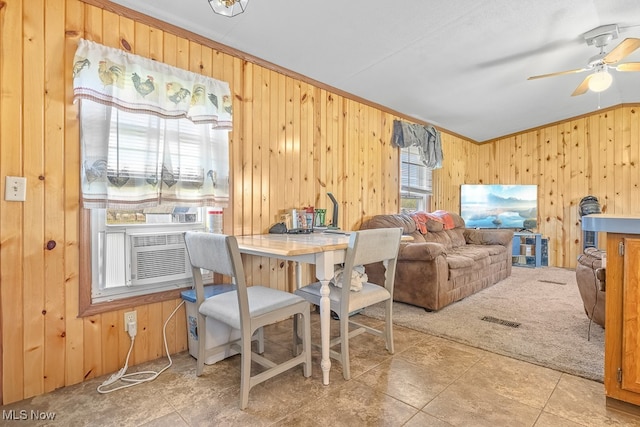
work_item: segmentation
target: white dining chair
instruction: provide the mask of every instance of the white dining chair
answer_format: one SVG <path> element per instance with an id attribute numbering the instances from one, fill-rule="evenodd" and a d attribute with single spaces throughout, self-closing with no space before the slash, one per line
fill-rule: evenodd
<path id="1" fill-rule="evenodd" d="M 241 331 L 241 336 L 237 343 L 241 357 L 240 409 L 245 409 L 248 404 L 249 392 L 252 387 L 302 363 L 304 377 L 311 377 L 310 304 L 304 299 L 294 294 L 262 286 L 247 286 L 241 257 L 235 237 L 204 232 L 188 231 L 185 235 L 185 241 L 193 272 L 198 310 L 198 328 L 200 336 L 206 337 L 206 318 L 210 317 Z M 294 347 L 295 353 L 293 357 L 278 364 L 251 350 L 251 341 L 255 331 L 264 326 L 284 320 L 292 316 L 302 318 L 303 326 L 303 349 L 300 353 L 296 342 Z M 236 290 L 204 298 L 204 289 L 200 268 L 231 277 L 237 286 Z M 204 367 L 204 362 L 209 355 L 219 352 L 220 348 L 207 349 L 201 342 L 198 352 L 196 375 L 201 377 Z M 268 369 L 251 376 L 251 364 L 252 360 Z"/>
<path id="2" fill-rule="evenodd" d="M 349 339 L 366 332 L 385 338 L 386 349 L 392 354 L 394 353 L 392 318 L 393 291 L 397 258 L 402 232 L 401 228 L 381 228 L 351 232 L 346 253 L 342 277 L 346 283 L 339 287 L 331 281 L 329 285 L 330 309 L 338 315 L 340 322 L 340 335 L 330 341 L 330 348 L 340 344 L 340 352 L 330 349 L 330 356 L 342 362 L 344 380 L 351 379 L 349 359 Z M 350 280 L 352 276 L 352 271 L 356 266 L 382 262 L 386 269 L 385 282 L 380 284 L 364 282 L 360 291 L 352 291 Z M 380 330 L 356 322 L 350 319 L 349 314 L 368 306 L 385 301 L 385 314 L 384 329 Z M 321 282 L 316 282 L 296 290 L 295 294 L 300 296 L 319 307 L 321 298 Z M 355 328 L 350 331 L 350 326 Z"/>

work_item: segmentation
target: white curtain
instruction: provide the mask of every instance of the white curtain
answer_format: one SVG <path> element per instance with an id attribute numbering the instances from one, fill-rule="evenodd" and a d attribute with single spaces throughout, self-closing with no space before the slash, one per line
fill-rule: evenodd
<path id="1" fill-rule="evenodd" d="M 74 95 L 80 102 L 80 121 L 82 152 L 81 182 L 84 208 L 136 209 L 164 204 L 187 206 L 227 206 L 229 197 L 228 134 L 232 121 L 229 84 L 81 39 L 74 61 Z"/>

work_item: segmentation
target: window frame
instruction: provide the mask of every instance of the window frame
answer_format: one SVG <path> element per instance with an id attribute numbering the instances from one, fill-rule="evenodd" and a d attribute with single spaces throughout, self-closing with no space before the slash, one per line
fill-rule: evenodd
<path id="1" fill-rule="evenodd" d="M 431 197 L 433 193 L 432 181 L 433 177 L 433 171 L 425 165 L 420 159 L 420 155 L 418 146 L 412 146 L 400 148 L 400 154 L 399 158 L 400 164 L 400 177 L 399 181 L 400 187 L 400 196 L 399 211 L 408 213 L 421 210 L 428 211 L 430 208 Z M 416 185 L 411 185 L 411 171 L 418 169 L 417 176 L 423 174 L 422 179 L 423 182 Z M 405 199 L 413 199 L 420 200 L 417 205 L 416 209 L 403 208 L 403 202 Z M 407 160 L 403 160 L 405 156 L 408 156 Z M 406 171 L 410 171 L 408 177 Z"/>
<path id="2" fill-rule="evenodd" d="M 143 285 L 137 288 L 131 288 L 131 293 L 136 295 L 124 295 L 117 291 L 113 291 L 113 298 L 103 297 L 104 301 L 95 301 L 94 296 L 94 288 L 98 286 L 94 281 L 95 275 L 93 270 L 94 262 L 93 257 L 96 249 L 94 239 L 98 238 L 98 229 L 108 227 L 139 231 L 144 228 L 153 229 L 153 232 L 164 233 L 160 229 L 166 227 L 166 231 L 183 231 L 187 228 L 204 230 L 206 225 L 205 206 L 201 206 L 202 211 L 198 223 L 185 223 L 113 225 L 102 224 L 97 228 L 92 217 L 100 218 L 102 216 L 92 214 L 92 209 L 80 207 L 79 224 L 80 237 L 79 246 L 80 251 L 79 268 L 79 290 L 78 317 L 85 317 L 116 310 L 177 299 L 181 297 L 181 292 L 192 288 L 193 285 L 179 286 L 166 290 L 154 290 L 152 285 Z M 166 282 L 158 287 L 167 287 Z M 142 286 L 147 287 L 143 291 Z M 197 136 L 191 139 L 196 140 Z M 202 126 L 211 126 L 207 124 Z"/>
<path id="3" fill-rule="evenodd" d="M 79 248 L 80 252 L 79 263 L 79 306 L 78 317 L 87 317 L 107 312 L 115 311 L 128 308 L 173 300 L 181 298 L 181 292 L 192 288 L 190 286 L 140 295 L 125 297 L 103 302 L 94 302 L 92 298 L 92 277 L 93 273 L 92 268 L 92 235 L 91 210 L 82 208 L 80 210 L 80 235 Z"/>

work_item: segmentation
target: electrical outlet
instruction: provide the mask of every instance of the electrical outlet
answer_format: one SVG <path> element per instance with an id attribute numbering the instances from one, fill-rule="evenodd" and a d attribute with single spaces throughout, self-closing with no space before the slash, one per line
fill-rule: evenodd
<path id="1" fill-rule="evenodd" d="M 6 176 L 5 187 L 5 201 L 26 201 L 26 177 Z"/>
<path id="2" fill-rule="evenodd" d="M 131 311 L 129 312 L 125 312 L 124 315 L 124 328 L 125 332 L 128 332 L 128 327 L 129 323 L 132 323 L 137 324 L 137 312 L 135 311 Z"/>

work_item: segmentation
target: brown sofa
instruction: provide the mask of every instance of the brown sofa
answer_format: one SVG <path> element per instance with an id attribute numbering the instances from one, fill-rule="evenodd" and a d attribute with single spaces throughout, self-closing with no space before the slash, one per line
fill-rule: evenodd
<path id="1" fill-rule="evenodd" d="M 396 271 L 394 294 L 394 300 L 425 308 L 430 311 L 437 310 L 490 286 L 511 275 L 513 230 L 468 229 L 460 216 L 449 211 L 445 222 L 432 219 L 416 221 L 416 215 L 401 214 L 377 215 L 363 222 L 360 229 L 391 227 L 399 227 L 403 229 L 403 234 L 413 236 L 413 241 L 401 243 Z M 369 281 L 375 283 L 383 283 L 384 270 L 381 264 L 365 265 Z M 420 230 L 427 231 L 424 235 Z"/>
<path id="2" fill-rule="evenodd" d="M 599 325 L 605 327 L 605 302 L 606 298 L 605 283 L 606 272 L 602 265 L 602 259 L 606 252 L 593 247 L 588 247 L 584 251 L 578 258 L 578 262 L 576 268 L 576 279 L 579 290 L 587 317 Z"/>

